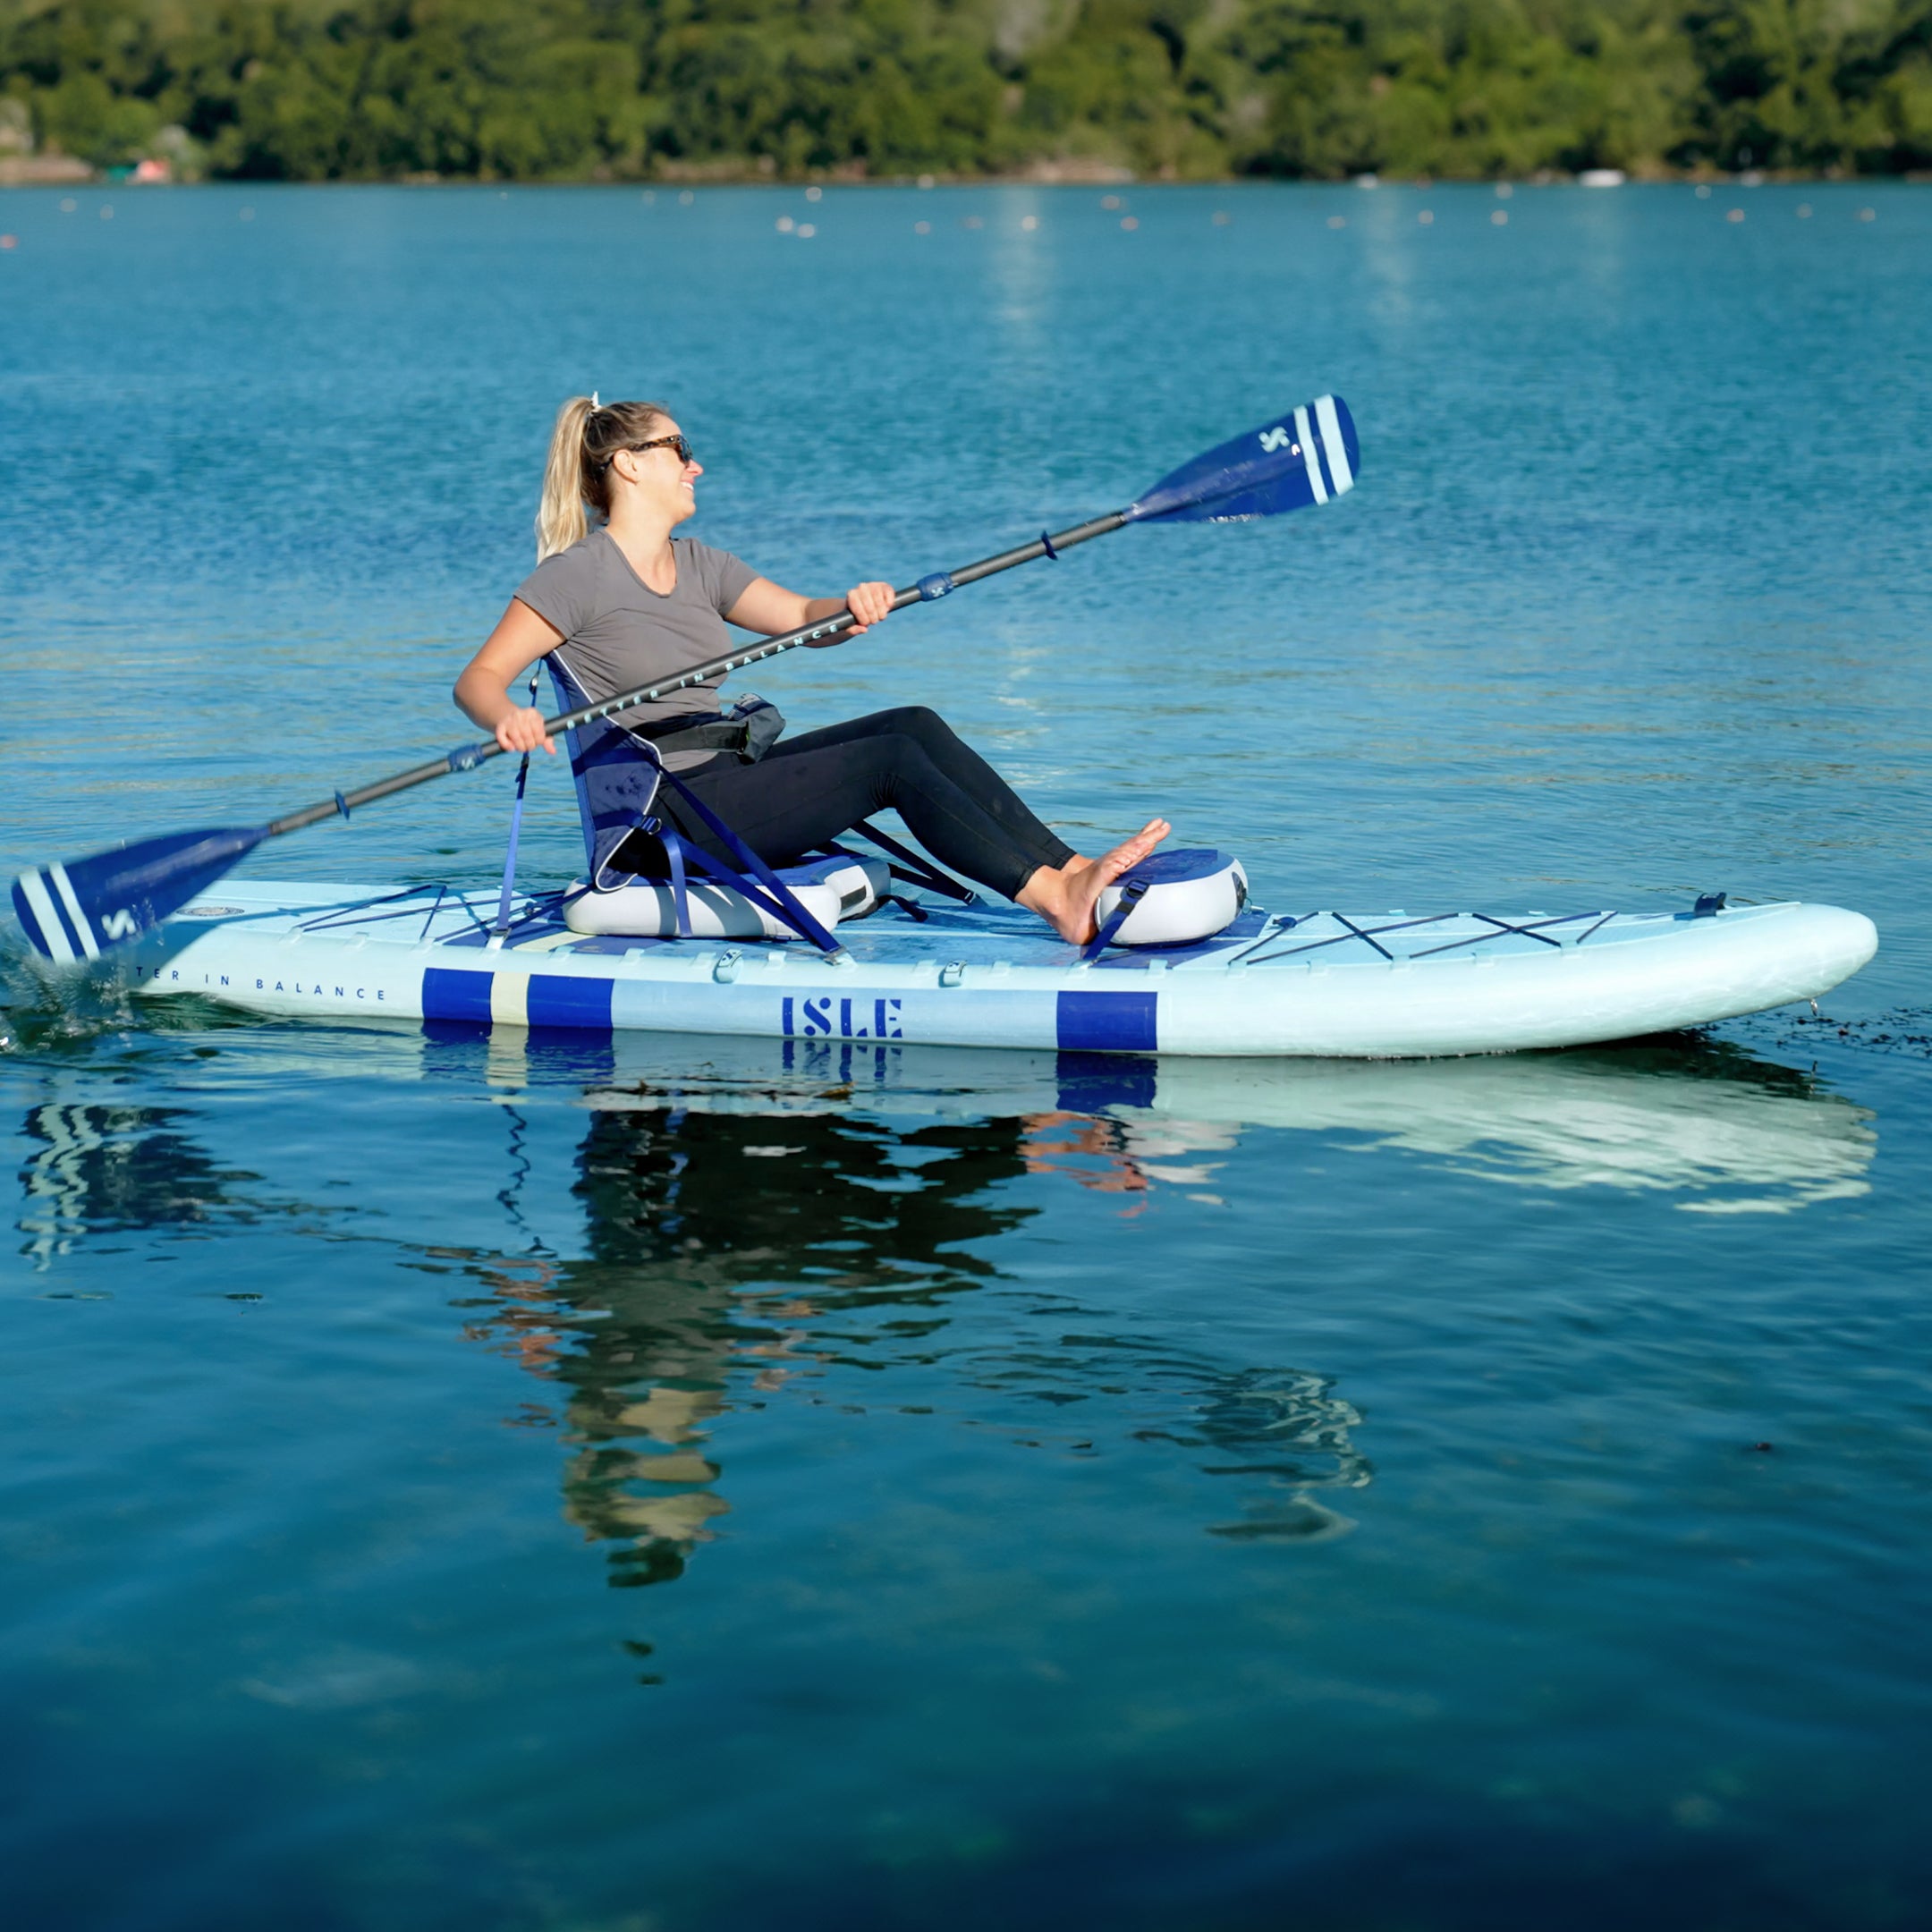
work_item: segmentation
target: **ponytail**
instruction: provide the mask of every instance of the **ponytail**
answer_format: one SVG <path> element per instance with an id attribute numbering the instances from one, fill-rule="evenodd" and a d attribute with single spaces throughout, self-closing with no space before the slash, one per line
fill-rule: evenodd
<path id="1" fill-rule="evenodd" d="M 667 412 L 663 403 L 629 401 L 601 406 L 595 396 L 576 396 L 566 401 L 558 412 L 550 444 L 536 521 L 538 563 L 580 542 L 588 532 L 587 506 L 604 519 L 610 508 L 609 464 L 614 454 L 648 438 Z"/>
<path id="2" fill-rule="evenodd" d="M 588 532 L 581 478 L 584 426 L 595 405 L 591 397 L 579 396 L 569 399 L 558 411 L 550 444 L 536 521 L 538 563 L 580 541 Z"/>

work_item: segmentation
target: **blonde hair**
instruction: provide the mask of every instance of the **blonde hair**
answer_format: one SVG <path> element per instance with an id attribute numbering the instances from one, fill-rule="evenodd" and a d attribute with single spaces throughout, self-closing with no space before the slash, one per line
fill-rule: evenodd
<path id="1" fill-rule="evenodd" d="M 663 403 L 636 400 L 601 405 L 593 395 L 570 398 L 559 411 L 553 431 L 536 521 L 538 563 L 580 541 L 588 532 L 587 507 L 606 518 L 610 509 L 610 462 L 618 452 L 648 439 L 670 413 Z"/>

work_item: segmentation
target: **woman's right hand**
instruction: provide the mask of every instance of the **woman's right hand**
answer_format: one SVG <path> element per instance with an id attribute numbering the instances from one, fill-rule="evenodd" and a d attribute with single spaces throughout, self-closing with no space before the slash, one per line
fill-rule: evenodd
<path id="1" fill-rule="evenodd" d="M 498 723 L 494 733 L 496 742 L 504 751 L 526 753 L 540 748 L 548 755 L 555 755 L 555 744 L 546 733 L 544 714 L 536 708 L 517 708 Z"/>

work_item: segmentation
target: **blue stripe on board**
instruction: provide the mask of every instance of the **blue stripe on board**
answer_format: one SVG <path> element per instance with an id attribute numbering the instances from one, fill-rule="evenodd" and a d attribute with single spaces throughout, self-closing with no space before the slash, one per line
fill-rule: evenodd
<path id="1" fill-rule="evenodd" d="M 526 1014 L 530 1028 L 547 1027 L 611 1030 L 614 982 L 608 979 L 554 975 L 532 975 L 529 981 Z"/>
<path id="2" fill-rule="evenodd" d="M 462 1021 L 488 1025 L 491 1021 L 492 972 L 428 967 L 424 971 L 420 996 L 425 1021 Z"/>
<path id="3" fill-rule="evenodd" d="M 1063 1050 L 1151 1052 L 1157 1049 L 1157 1014 L 1158 995 L 1151 992 L 1118 992 L 1062 991 L 1057 995 L 1056 1044 Z"/>

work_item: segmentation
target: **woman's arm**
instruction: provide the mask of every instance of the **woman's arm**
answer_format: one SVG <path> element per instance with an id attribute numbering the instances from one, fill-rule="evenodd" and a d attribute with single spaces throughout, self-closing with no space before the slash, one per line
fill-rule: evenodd
<path id="1" fill-rule="evenodd" d="M 749 585 L 726 614 L 727 621 L 742 628 L 776 636 L 810 625 L 849 610 L 858 621 L 838 637 L 815 640 L 814 648 L 824 648 L 861 633 L 890 614 L 894 592 L 890 583 L 869 582 L 855 585 L 844 598 L 807 598 L 760 577 Z"/>
<path id="2" fill-rule="evenodd" d="M 554 756 L 555 747 L 543 731 L 544 715 L 539 708 L 518 707 L 509 694 L 509 687 L 521 679 L 532 665 L 563 640 L 560 632 L 528 606 L 514 598 L 489 637 L 456 681 L 453 693 L 455 703 L 474 724 L 493 735 L 504 750 L 517 752 L 541 749 Z"/>

